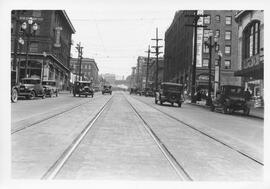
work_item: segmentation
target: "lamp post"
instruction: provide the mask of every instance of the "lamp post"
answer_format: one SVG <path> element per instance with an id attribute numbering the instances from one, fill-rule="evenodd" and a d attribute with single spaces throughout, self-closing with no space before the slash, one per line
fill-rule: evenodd
<path id="1" fill-rule="evenodd" d="M 206 105 L 210 106 L 212 103 L 211 92 L 212 86 L 211 77 L 212 61 L 212 48 L 214 48 L 215 49 L 217 45 L 217 41 L 218 39 L 216 35 L 214 38 L 214 42 L 212 45 L 212 38 L 213 34 L 212 30 L 209 30 L 209 32 L 208 36 L 206 36 L 207 38 L 204 43 L 209 49 L 209 60 L 208 69 L 209 73 L 208 88 L 208 96 L 207 100 Z"/>
<path id="2" fill-rule="evenodd" d="M 28 56 L 29 52 L 30 38 L 31 37 L 35 36 L 36 30 L 37 32 L 38 27 L 37 23 L 35 23 L 33 22 L 33 18 L 31 17 L 26 21 L 28 22 L 24 22 L 21 26 L 22 31 L 23 29 L 23 33 L 26 37 L 26 53 L 25 70 L 25 77 L 28 77 L 27 70 L 28 72 Z"/>
<path id="3" fill-rule="evenodd" d="M 221 51 L 219 49 L 218 53 L 219 59 L 218 63 L 219 71 L 218 77 L 219 75 L 218 84 L 218 89 L 220 89 L 221 81 L 221 60 L 222 56 L 223 56 Z"/>
<path id="4" fill-rule="evenodd" d="M 20 53 L 19 57 L 18 66 L 16 66 L 17 68 L 16 84 L 17 83 L 21 82 L 20 81 L 20 69 L 21 55 L 22 46 L 24 45 L 24 41 L 21 37 L 18 39 L 19 47 L 19 55 Z"/>

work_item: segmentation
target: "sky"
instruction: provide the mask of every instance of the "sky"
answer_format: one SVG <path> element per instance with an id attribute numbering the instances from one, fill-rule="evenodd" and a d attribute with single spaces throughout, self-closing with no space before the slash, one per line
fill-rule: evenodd
<path id="1" fill-rule="evenodd" d="M 74 10 L 71 9 L 66 11 L 76 31 L 76 32 L 72 37 L 74 43 L 72 47 L 72 56 L 77 57 L 78 53 L 75 47 L 80 41 L 83 48 L 83 57 L 94 58 L 99 68 L 99 73 L 112 73 L 117 75 L 126 77 L 131 74 L 131 67 L 136 66 L 138 56 L 147 56 L 148 45 L 152 46 L 155 45 L 155 41 L 150 39 L 156 38 L 156 28 L 158 28 L 158 32 L 159 38 L 163 39 L 159 44 L 164 46 L 164 36 L 166 30 L 172 22 L 176 10 L 165 10 L 159 9 L 147 10 L 125 9 Z M 160 52 L 164 52 L 163 47 Z M 156 56 L 153 53 L 152 56 Z"/>

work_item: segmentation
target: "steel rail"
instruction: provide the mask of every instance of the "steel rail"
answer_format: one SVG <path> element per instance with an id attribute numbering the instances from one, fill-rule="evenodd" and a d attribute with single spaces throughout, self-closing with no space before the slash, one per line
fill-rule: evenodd
<path id="1" fill-rule="evenodd" d="M 223 145 L 229 148 L 234 151 L 235 151 L 244 156 L 261 165 L 264 166 L 264 163 L 259 160 L 258 160 L 250 155 L 232 146 L 231 146 L 225 142 L 218 139 L 203 131 L 202 131 L 191 125 L 165 112 L 160 110 L 152 105 L 149 104 L 143 101 L 133 97 L 135 99 L 153 108 L 169 117 L 175 120 L 192 129 L 200 133 L 205 136 L 206 136 Z"/>
<path id="2" fill-rule="evenodd" d="M 180 179 L 184 181 L 191 181 L 193 180 L 190 175 L 186 172 L 182 165 L 178 162 L 171 152 L 170 152 L 166 146 L 155 133 L 151 128 L 149 125 L 136 109 L 130 102 L 124 94 L 126 100 L 132 108 L 133 110 L 140 120 L 142 120 L 144 124 L 143 125 L 144 127 L 153 139 L 161 151 L 162 153 L 176 172 Z"/>
<path id="3" fill-rule="evenodd" d="M 11 134 L 14 134 L 18 132 L 33 126 L 45 121 L 49 120 L 50 119 L 65 113 L 77 108 L 81 106 L 89 103 L 93 101 L 87 101 L 89 102 L 85 102 L 77 104 L 73 106 L 71 104 L 71 108 L 69 108 L 65 110 L 55 113 L 57 114 L 50 115 L 44 118 L 42 118 L 28 125 L 23 126 L 16 128 L 12 130 L 11 129 Z M 20 122 L 25 120 L 20 120 L 22 121 L 17 121 Z"/>
<path id="4" fill-rule="evenodd" d="M 79 145 L 82 140 L 83 140 L 85 136 L 93 125 L 101 115 L 113 97 L 113 95 L 100 109 L 94 117 L 87 123 L 85 127 L 81 132 L 72 142 L 61 155 L 47 171 L 41 178 L 43 180 L 50 180 L 54 179 L 59 172 L 72 154 L 76 149 Z"/>

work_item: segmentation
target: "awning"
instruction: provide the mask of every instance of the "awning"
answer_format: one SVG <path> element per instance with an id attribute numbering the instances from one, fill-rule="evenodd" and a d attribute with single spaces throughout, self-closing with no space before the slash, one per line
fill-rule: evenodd
<path id="1" fill-rule="evenodd" d="M 261 63 L 259 64 L 248 68 L 241 70 L 237 70 L 239 71 L 234 72 L 234 76 L 249 77 L 251 77 L 255 79 L 263 79 L 263 74 L 264 76 L 263 71 L 264 73 L 263 63 Z"/>

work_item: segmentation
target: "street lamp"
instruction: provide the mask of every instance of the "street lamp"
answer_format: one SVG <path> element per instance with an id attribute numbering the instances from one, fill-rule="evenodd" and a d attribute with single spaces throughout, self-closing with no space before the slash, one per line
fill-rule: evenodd
<path id="1" fill-rule="evenodd" d="M 25 70 L 25 77 L 28 77 L 27 71 L 28 69 L 28 57 L 30 41 L 30 37 L 34 37 L 36 32 L 38 28 L 38 27 L 37 23 L 33 23 L 33 18 L 31 17 L 26 21 L 28 22 L 24 22 L 21 26 L 22 31 L 23 29 L 23 33 L 26 37 L 26 53 Z"/>
<path id="2" fill-rule="evenodd" d="M 208 90 L 208 96 L 207 100 L 206 105 L 210 106 L 212 104 L 211 91 L 212 87 L 211 76 L 212 54 L 212 48 L 216 49 L 218 39 L 216 35 L 214 38 L 214 42 L 212 45 L 212 41 L 213 31 L 211 30 L 209 30 L 209 32 L 208 36 L 206 36 L 204 43 L 209 49 L 209 62 L 208 67 L 209 71 Z"/>

